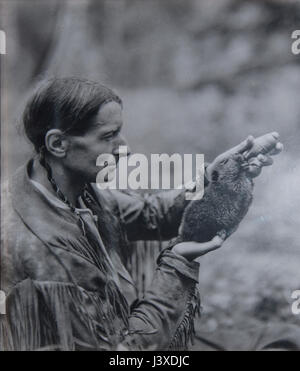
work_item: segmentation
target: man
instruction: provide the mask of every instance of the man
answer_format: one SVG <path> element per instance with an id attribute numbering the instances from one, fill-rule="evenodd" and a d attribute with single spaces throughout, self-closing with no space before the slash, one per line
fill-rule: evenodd
<path id="1" fill-rule="evenodd" d="M 70 350 L 81 349 L 181 349 L 186 347 L 193 333 L 193 320 L 199 305 L 197 286 L 199 265 L 195 259 L 222 246 L 225 236 L 220 233 L 211 241 L 203 244 L 188 242 L 172 246 L 161 253 L 151 286 L 142 299 L 138 301 L 133 281 L 124 266 L 123 258 L 127 253 L 127 240 L 157 239 L 158 233 L 164 239 L 169 239 L 177 235 L 183 211 L 187 204 L 184 191 L 175 190 L 161 193 L 144 198 L 140 196 L 108 191 L 99 191 L 93 184 L 100 169 L 96 165 L 96 159 L 101 154 L 112 154 L 117 162 L 120 156 L 119 147 L 127 144 L 121 134 L 122 124 L 122 100 L 109 89 L 97 83 L 73 78 L 49 80 L 43 83 L 28 102 L 23 115 L 24 130 L 38 154 L 16 172 L 4 194 L 4 211 L 1 271 L 4 291 L 8 294 L 6 317 L 1 319 L 0 348 L 16 350 L 56 349 Z M 271 157 L 260 155 L 251 160 L 248 176 L 257 177 L 263 166 L 272 164 Z M 216 159 L 220 161 L 235 152 L 243 153 L 252 147 L 254 141 L 252 137 Z M 279 153 L 282 149 L 279 141 L 273 154 Z M 207 166 L 207 177 L 209 182 L 212 166 Z"/>

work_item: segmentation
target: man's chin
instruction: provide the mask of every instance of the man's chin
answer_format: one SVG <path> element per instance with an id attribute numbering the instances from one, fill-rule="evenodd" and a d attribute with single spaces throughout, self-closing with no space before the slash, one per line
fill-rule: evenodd
<path id="1" fill-rule="evenodd" d="M 106 185 L 105 184 L 112 182 L 116 179 L 116 169 L 115 167 L 113 168 L 112 166 L 112 169 L 108 169 L 107 172 L 106 171 L 104 175 L 103 172 L 99 178 L 99 174 L 96 174 L 93 179 L 91 183 L 99 183 L 100 185 L 102 184 Z"/>

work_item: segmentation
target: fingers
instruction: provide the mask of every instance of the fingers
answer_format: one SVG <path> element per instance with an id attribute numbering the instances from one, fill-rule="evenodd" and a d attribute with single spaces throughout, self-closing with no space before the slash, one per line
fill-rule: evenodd
<path id="1" fill-rule="evenodd" d="M 218 156 L 216 160 L 219 161 L 224 160 L 222 159 L 227 158 L 232 155 L 237 153 L 241 153 L 241 154 L 249 150 L 253 147 L 254 143 L 254 138 L 251 134 L 248 138 L 238 145 L 225 152 L 219 156 Z"/>
<path id="2" fill-rule="evenodd" d="M 266 166 L 270 166 L 273 165 L 274 161 L 271 156 L 277 155 L 283 151 L 284 147 L 282 143 L 278 142 L 273 150 L 272 150 L 267 154 L 266 155 L 260 154 L 256 157 L 252 158 L 248 161 L 249 165 L 247 172 L 250 177 L 254 178 L 258 176 L 259 176 L 262 170 L 262 167 Z M 279 134 L 277 134 L 278 136 L 279 138 Z"/>
<path id="3" fill-rule="evenodd" d="M 261 155 L 258 155 L 257 159 L 261 164 L 261 166 L 271 166 L 273 163 L 274 162 L 272 158 L 268 155 L 264 155 L 260 154 Z"/>
<path id="4" fill-rule="evenodd" d="M 275 139 L 279 140 L 280 136 L 278 132 L 272 132 L 271 134 Z"/>
<path id="5" fill-rule="evenodd" d="M 221 247 L 224 241 L 220 236 L 215 236 L 212 240 L 208 242 L 203 244 L 202 248 L 203 254 L 206 254 L 208 252 L 213 251 Z"/>
<path id="6" fill-rule="evenodd" d="M 223 244 L 225 240 L 226 236 L 226 232 L 224 231 L 222 231 L 210 241 L 205 243 L 200 244 L 198 245 L 202 245 L 201 248 L 201 254 L 198 255 L 201 256 L 206 254 L 212 251 L 214 251 L 220 248 Z"/>
<path id="7" fill-rule="evenodd" d="M 268 155 L 263 155 L 261 154 L 256 157 L 249 160 L 249 166 L 247 171 L 248 175 L 254 178 L 261 174 L 262 168 L 262 167 L 267 166 L 271 166 L 273 163 L 274 162 L 272 158 Z"/>
<path id="8" fill-rule="evenodd" d="M 253 147 L 254 143 L 254 138 L 251 134 L 247 139 L 234 148 L 235 151 L 233 152 L 244 153 L 244 152 L 249 150 Z"/>
<path id="9" fill-rule="evenodd" d="M 182 256 L 189 260 L 192 260 L 204 255 L 212 251 L 219 249 L 223 244 L 226 237 L 226 232 L 222 231 L 210 241 L 204 243 L 192 242 L 183 242 L 178 244 L 174 246 L 172 250 L 173 252 Z"/>
<path id="10" fill-rule="evenodd" d="M 272 165 L 274 161 L 273 160 L 269 155 L 265 155 L 259 154 L 258 156 L 251 159 L 248 162 L 250 166 L 258 166 L 256 167 L 268 166 Z"/>
<path id="11" fill-rule="evenodd" d="M 218 235 L 224 242 L 227 236 L 227 234 L 226 230 L 221 230 L 221 231 L 217 233 L 217 237 Z"/>
<path id="12" fill-rule="evenodd" d="M 273 156 L 276 155 L 280 154 L 283 150 L 284 148 L 283 144 L 280 142 L 278 142 L 273 150 L 269 152 L 269 155 Z"/>
<path id="13" fill-rule="evenodd" d="M 247 159 L 247 155 L 252 148 L 255 143 L 255 139 L 251 134 L 248 138 L 238 145 L 234 147 L 220 155 L 215 159 L 214 163 L 217 163 L 231 156 L 232 155 L 237 153 L 244 154 L 246 159 Z M 274 148 L 268 153 L 267 152 L 267 156 L 273 156 L 278 154 L 282 152 L 283 148 L 284 148 L 282 143 L 278 142 Z M 279 134 L 276 132 L 272 133 L 272 134 L 275 139 L 279 140 Z M 264 165 L 264 160 L 262 160 L 263 164 L 263 166 L 267 166 L 270 164 L 270 160 L 268 159 Z"/>
<path id="14" fill-rule="evenodd" d="M 219 232 L 212 240 L 206 243 L 208 245 L 206 246 L 207 252 L 215 250 L 221 247 L 223 244 L 227 236 L 227 235 L 226 231 L 222 230 L 224 231 Z"/>

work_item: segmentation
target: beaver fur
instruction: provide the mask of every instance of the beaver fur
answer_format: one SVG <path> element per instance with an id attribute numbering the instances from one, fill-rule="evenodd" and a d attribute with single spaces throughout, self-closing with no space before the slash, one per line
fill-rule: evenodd
<path id="1" fill-rule="evenodd" d="M 205 193 L 202 199 L 193 201 L 188 205 L 184 213 L 179 233 L 179 237 L 180 241 L 188 241 L 205 242 L 209 241 L 222 231 L 226 231 L 226 237 L 229 237 L 237 228 L 239 224 L 246 214 L 252 202 L 253 185 L 253 181 L 247 176 L 246 171 L 248 164 L 244 159 L 243 155 L 239 154 L 235 154 L 216 165 L 212 172 L 210 184 L 205 188 Z"/>

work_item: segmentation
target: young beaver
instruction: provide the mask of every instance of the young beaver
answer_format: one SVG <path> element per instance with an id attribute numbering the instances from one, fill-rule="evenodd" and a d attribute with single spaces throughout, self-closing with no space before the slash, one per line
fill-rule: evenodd
<path id="1" fill-rule="evenodd" d="M 249 164 L 244 159 L 243 155 L 235 154 L 228 159 L 224 160 L 218 164 L 213 170 L 210 183 L 205 190 L 204 197 L 200 200 L 191 201 L 190 205 L 185 210 L 179 232 L 179 241 L 185 241 L 206 242 L 211 240 L 219 233 L 224 230 L 228 238 L 237 228 L 239 224 L 246 214 L 252 201 L 253 181 L 247 175 L 245 170 Z"/>

